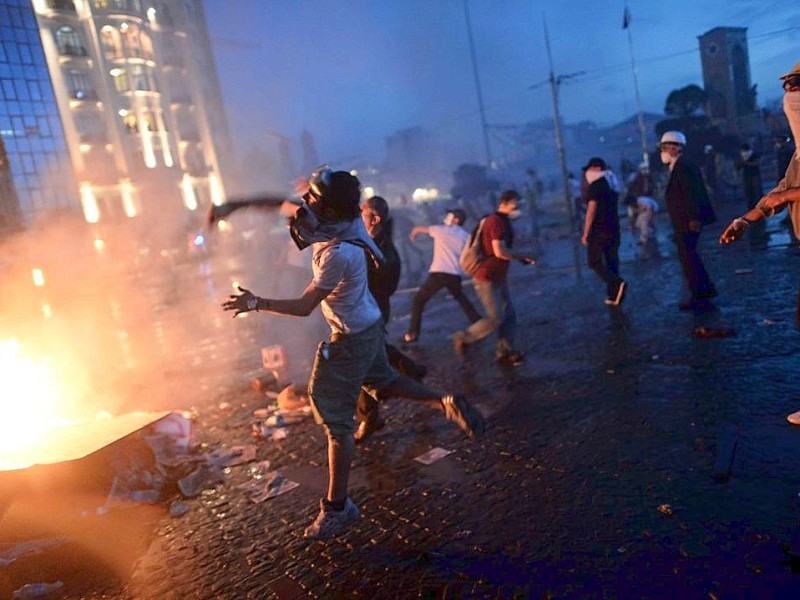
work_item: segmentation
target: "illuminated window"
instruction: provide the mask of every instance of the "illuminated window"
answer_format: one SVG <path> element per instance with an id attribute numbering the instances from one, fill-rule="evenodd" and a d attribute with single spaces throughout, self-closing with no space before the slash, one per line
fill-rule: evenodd
<path id="1" fill-rule="evenodd" d="M 119 45 L 116 34 L 111 26 L 104 26 L 100 35 L 105 57 L 108 59 L 112 59 L 121 57 Z"/>
<path id="2" fill-rule="evenodd" d="M 80 100 L 87 99 L 96 99 L 96 94 L 89 73 L 85 71 L 72 69 L 66 72 L 66 80 L 71 98 Z"/>
<path id="3" fill-rule="evenodd" d="M 109 5 L 109 4 L 108 0 L 93 0 L 93 4 L 95 9 L 107 9 Z"/>
<path id="4" fill-rule="evenodd" d="M 136 25 L 129 25 L 122 29 L 123 42 L 129 56 L 136 57 L 142 57 L 142 47 L 139 29 Z"/>
<path id="5" fill-rule="evenodd" d="M 137 120 L 134 114 L 128 113 L 123 118 L 123 122 L 126 129 L 129 133 L 135 133 L 139 131 L 138 124 Z"/>
<path id="6" fill-rule="evenodd" d="M 72 27 L 64 26 L 58 29 L 56 33 L 56 41 L 60 54 L 74 56 L 86 56 L 86 51 L 82 43 L 80 35 Z"/>
<path id="7" fill-rule="evenodd" d="M 140 65 L 132 65 L 130 71 L 130 78 L 133 89 L 139 91 L 151 91 L 150 79 L 149 79 L 147 70 Z"/>
<path id="8" fill-rule="evenodd" d="M 112 76 L 115 88 L 118 92 L 122 93 L 130 91 L 130 87 L 127 73 L 125 69 L 115 68 L 110 71 L 110 75 Z"/>

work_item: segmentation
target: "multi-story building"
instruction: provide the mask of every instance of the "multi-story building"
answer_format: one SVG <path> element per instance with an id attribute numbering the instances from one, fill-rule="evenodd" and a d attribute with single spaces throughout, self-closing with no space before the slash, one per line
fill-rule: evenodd
<path id="1" fill-rule="evenodd" d="M 50 73 L 84 216 L 90 222 L 178 211 L 224 202 L 223 158 L 232 156 L 224 111 L 201 0 L 32 0 L 38 23 L 41 43 Z"/>
<path id="2" fill-rule="evenodd" d="M 72 176 L 69 156 L 56 100 L 39 34 L 39 29 L 30 0 L 0 0 L 0 237 L 28 225 L 46 211 L 78 208 L 76 188 Z"/>

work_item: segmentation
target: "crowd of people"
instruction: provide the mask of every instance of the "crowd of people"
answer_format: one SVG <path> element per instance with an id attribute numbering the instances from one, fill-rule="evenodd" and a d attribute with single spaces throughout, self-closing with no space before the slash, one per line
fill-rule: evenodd
<path id="1" fill-rule="evenodd" d="M 328 489 L 315 520 L 304 530 L 305 537 L 325 539 L 345 531 L 360 515 L 348 492 L 348 481 L 356 444 L 384 425 L 379 413 L 379 402 L 386 398 L 400 398 L 424 403 L 437 410 L 470 437 L 481 436 L 486 426 L 483 416 L 463 395 L 432 388 L 422 382 L 426 370 L 385 340 L 391 297 L 398 285 L 402 263 L 392 238 L 392 219 L 386 199 L 376 196 L 363 200 L 360 182 L 352 173 L 322 167 L 297 186 L 302 202 L 285 202 L 280 211 L 289 219 L 291 236 L 298 249 L 311 248 L 311 280 L 298 297 L 287 299 L 263 298 L 242 287 L 221 306 L 235 315 L 251 311 L 307 317 L 319 306 L 331 332 L 317 347 L 308 387 L 315 420 L 325 429 L 328 443 Z M 534 258 L 515 248 L 513 220 L 520 214 L 520 194 L 511 188 L 500 194 L 494 212 L 481 218 L 472 231 L 483 258 L 472 275 L 475 293 L 484 312 L 479 312 L 462 289 L 461 254 L 472 238 L 465 228 L 467 215 L 457 207 L 446 212 L 443 222 L 413 227 L 408 235 L 412 241 L 424 234 L 433 240 L 433 256 L 427 277 L 413 299 L 409 327 L 403 339 L 406 344 L 419 343 L 425 306 L 436 292 L 445 288 L 459 305 L 470 324 L 465 330 L 453 333 L 454 350 L 458 355 L 494 333 L 494 355 L 498 365 L 519 366 L 525 355 L 515 346 L 516 316 L 508 282 L 511 261 L 533 265 Z M 698 249 L 700 234 L 716 217 L 700 167 L 685 159 L 686 136 L 680 131 L 666 131 L 659 140 L 660 159 L 669 172 L 663 199 L 674 233 L 674 244 L 690 296 L 678 308 L 700 314 L 715 310 L 712 299 L 718 294 Z M 618 308 L 624 300 L 628 282 L 620 276 L 618 253 L 620 241 L 619 197 L 622 186 L 603 159 L 595 156 L 584 166 L 582 184 L 585 208 L 580 233 L 588 265 L 606 285 L 605 304 Z M 726 245 L 740 238 L 750 226 L 788 207 L 795 234 L 800 236 L 800 157 L 796 154 L 787 161 L 785 175 L 773 190 L 763 196 L 751 185 L 747 212 L 728 225 L 718 241 Z M 657 202 L 646 162 L 628 182 L 625 204 L 641 244 L 652 240 Z M 800 134 L 800 62 L 783 78 L 784 109 L 795 139 Z M 749 147 L 742 146 L 741 167 L 749 178 L 759 159 Z M 787 417 L 791 423 L 800 424 L 800 411 Z"/>

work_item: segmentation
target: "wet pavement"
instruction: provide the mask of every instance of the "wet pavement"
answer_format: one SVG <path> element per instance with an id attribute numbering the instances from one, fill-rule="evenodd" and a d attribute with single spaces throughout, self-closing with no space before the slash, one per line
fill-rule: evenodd
<path id="1" fill-rule="evenodd" d="M 467 394 L 487 418 L 489 429 L 479 441 L 469 441 L 439 414 L 406 400 L 385 402 L 386 427 L 358 448 L 350 489 L 363 517 L 345 536 L 326 542 L 303 540 L 302 531 L 315 515 L 326 484 L 326 443 L 322 430 L 310 421 L 290 426 L 287 439 L 258 442 L 258 456 L 300 487 L 258 505 L 236 486 L 248 480 L 247 465 L 226 469 L 226 481 L 189 501 L 190 511 L 181 517 L 149 513 L 136 544 L 128 539 L 129 561 L 109 570 L 83 567 L 71 580 L 50 566 L 65 582 L 62 598 L 536 598 L 595 597 L 657 598 L 798 597 L 800 556 L 800 429 L 787 424 L 784 416 L 800 408 L 794 372 L 800 363 L 796 310 L 799 256 L 775 223 L 767 249 L 755 250 L 746 242 L 723 249 L 715 241 L 727 218 L 702 235 L 703 256 L 719 291 L 718 312 L 697 317 L 677 310 L 685 289 L 663 215 L 659 219 L 659 258 L 640 260 L 630 234 L 624 233 L 621 273 L 630 285 L 622 308 L 605 307 L 603 284 L 584 267 L 577 278 L 569 240 L 548 240 L 538 267 L 512 266 L 512 292 L 519 319 L 518 346 L 527 352 L 527 361 L 517 369 L 493 365 L 491 343 L 475 346 L 460 360 L 453 353 L 450 334 L 466 324 L 454 301 L 439 295 L 427 305 L 420 341 L 405 350 L 430 369 L 426 381 L 434 387 Z M 197 435 L 210 449 L 251 443 L 252 411 L 267 402 L 249 386 L 260 362 L 261 330 L 254 319 L 231 333 L 243 353 L 234 362 L 242 378 L 195 398 Z M 406 289 L 395 296 L 389 338 L 397 341 L 405 331 L 412 292 Z M 437 446 L 453 453 L 428 467 L 412 459 Z M 693 334 L 698 326 L 727 335 L 708 338 Z"/>

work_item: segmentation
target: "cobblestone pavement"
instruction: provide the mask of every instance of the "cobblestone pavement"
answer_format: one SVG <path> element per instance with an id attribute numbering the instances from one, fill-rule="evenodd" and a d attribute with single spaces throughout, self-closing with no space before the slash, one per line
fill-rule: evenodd
<path id="1" fill-rule="evenodd" d="M 258 454 L 300 487 L 257 505 L 235 486 L 247 480 L 246 465 L 228 469 L 225 483 L 203 493 L 183 517 L 156 516 L 128 576 L 64 589 L 64 598 L 542 598 L 785 597 L 800 590 L 799 564 L 784 553 L 799 553 L 800 431 L 784 421 L 800 404 L 794 373 L 800 363 L 796 309 L 799 255 L 780 242 L 760 252 L 743 245 L 723 248 L 715 244 L 722 221 L 704 236 L 704 257 L 719 290 L 718 312 L 699 317 L 677 311 L 684 287 L 673 249 L 661 234 L 661 259 L 639 260 L 627 233 L 621 273 L 631 285 L 622 308 L 605 307 L 602 284 L 584 268 L 577 279 L 568 242 L 550 242 L 538 267 L 513 266 L 512 289 L 519 316 L 519 347 L 527 351 L 527 362 L 516 369 L 494 366 L 489 343 L 456 360 L 449 336 L 464 318 L 449 298 L 437 296 L 426 311 L 421 341 L 407 351 L 429 367 L 429 384 L 467 394 L 488 418 L 489 430 L 479 441 L 468 441 L 438 414 L 407 401 L 386 402 L 387 427 L 358 449 L 350 490 L 363 518 L 347 534 L 331 542 L 305 541 L 301 532 L 314 516 L 326 482 L 326 444 L 322 429 L 310 422 L 294 425 L 285 440 L 259 442 Z M 198 404 L 197 435 L 211 447 L 249 443 L 252 410 L 262 405 L 243 368 L 241 384 Z M 397 341 L 405 330 L 410 292 L 396 297 L 390 337 Z M 427 467 L 412 459 L 435 446 L 454 453 Z M 697 326 L 733 333 L 728 337 L 703 338 L 692 334 Z M 730 478 L 718 475 L 735 441 Z"/>

